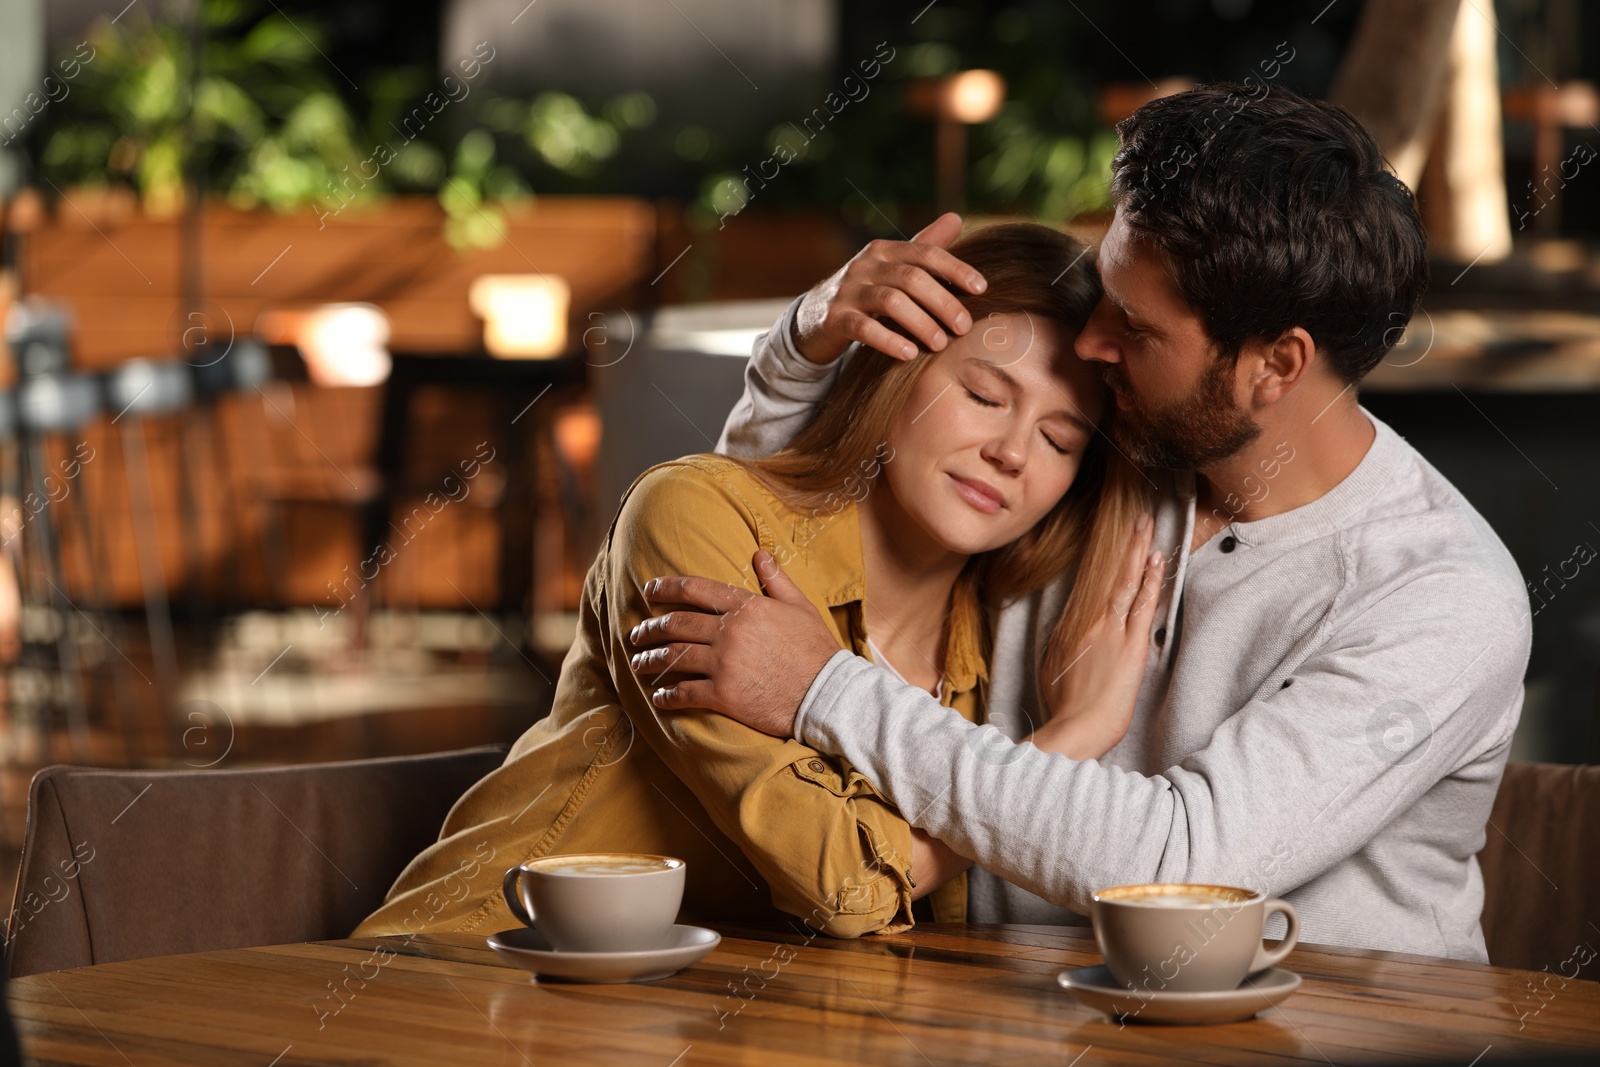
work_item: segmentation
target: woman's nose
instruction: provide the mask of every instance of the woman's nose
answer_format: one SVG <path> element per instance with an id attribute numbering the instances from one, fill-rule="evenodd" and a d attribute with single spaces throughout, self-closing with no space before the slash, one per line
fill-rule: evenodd
<path id="1" fill-rule="evenodd" d="M 1011 431 L 993 439 L 983 448 L 983 454 L 986 459 L 1003 469 L 1009 471 L 1021 470 L 1026 460 L 1026 450 L 1025 433 L 1016 428 Z"/>

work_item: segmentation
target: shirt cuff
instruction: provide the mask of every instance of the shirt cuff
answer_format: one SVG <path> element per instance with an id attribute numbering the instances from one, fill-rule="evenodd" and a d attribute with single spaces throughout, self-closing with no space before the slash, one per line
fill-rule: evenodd
<path id="1" fill-rule="evenodd" d="M 803 294 L 791 302 L 773 331 L 778 361 L 787 379 L 799 382 L 824 382 L 837 371 L 846 357 L 852 353 L 856 345 L 852 344 L 840 358 L 828 364 L 818 364 L 805 357 L 794 344 L 795 321 L 800 304 L 804 298 Z"/>
<path id="2" fill-rule="evenodd" d="M 808 746 L 833 755 L 842 755 L 840 749 L 831 743 L 834 731 L 830 719 L 842 713 L 843 705 L 841 698 L 858 671 L 852 664 L 860 664 L 860 669 L 873 670 L 878 669 L 871 662 L 847 650 L 841 649 L 830 658 L 814 680 L 798 711 L 793 729 L 794 737 Z"/>

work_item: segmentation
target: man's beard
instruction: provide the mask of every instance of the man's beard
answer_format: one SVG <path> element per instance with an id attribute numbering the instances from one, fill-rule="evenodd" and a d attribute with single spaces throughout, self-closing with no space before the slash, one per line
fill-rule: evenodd
<path id="1" fill-rule="evenodd" d="M 1158 408 L 1150 407 L 1125 388 L 1114 367 L 1105 368 L 1106 382 L 1127 399 L 1131 407 L 1117 410 L 1111 424 L 1111 438 L 1133 462 L 1149 467 L 1177 470 L 1196 470 L 1234 455 L 1256 439 L 1262 431 L 1233 401 L 1233 360 L 1216 359 L 1208 367 L 1194 390 L 1180 401 Z"/>

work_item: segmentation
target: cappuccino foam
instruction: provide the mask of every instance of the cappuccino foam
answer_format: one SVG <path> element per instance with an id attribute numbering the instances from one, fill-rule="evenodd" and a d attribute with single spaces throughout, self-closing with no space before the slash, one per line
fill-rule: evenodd
<path id="1" fill-rule="evenodd" d="M 1196 908 L 1241 905 L 1256 899 L 1257 895 L 1253 891 L 1236 887 L 1189 884 L 1147 884 L 1104 889 L 1095 894 L 1095 899 L 1101 903 L 1170 908 Z"/>
<path id="2" fill-rule="evenodd" d="M 528 864 L 529 869 L 550 874 L 593 875 L 629 875 L 650 873 L 674 869 L 679 865 L 678 861 L 663 858 L 626 856 L 610 857 L 594 855 L 581 855 L 569 857 L 554 857 Z"/>
<path id="3" fill-rule="evenodd" d="M 1231 903 L 1226 897 L 1197 895 L 1153 895 L 1146 897 L 1129 899 L 1122 902 L 1144 906 L 1169 908 L 1210 907 Z"/>

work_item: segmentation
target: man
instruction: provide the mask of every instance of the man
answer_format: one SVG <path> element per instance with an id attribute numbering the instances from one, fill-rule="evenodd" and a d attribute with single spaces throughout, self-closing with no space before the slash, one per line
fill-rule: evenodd
<path id="1" fill-rule="evenodd" d="M 1530 636 L 1527 596 L 1509 553 L 1470 505 L 1423 457 L 1357 403 L 1356 386 L 1402 333 L 1426 284 L 1423 235 L 1409 191 L 1387 171 L 1373 140 L 1346 111 L 1282 91 L 1213 85 L 1150 103 L 1124 122 L 1113 174 L 1114 220 L 1097 255 L 1106 296 L 1075 344 L 1080 357 L 1100 363 L 1120 409 L 1112 442 L 1137 461 L 1170 472 L 1157 513 L 1157 543 L 1171 561 L 1131 724 L 1101 760 L 1075 760 L 1018 742 L 1045 721 L 1039 668 L 1064 587 L 1007 606 L 997 621 L 987 725 L 967 724 L 828 640 L 813 611 L 768 561 L 767 598 L 701 579 L 663 576 L 652 599 L 720 613 L 677 610 L 641 625 L 636 643 L 667 646 L 694 677 L 658 692 L 658 707 L 707 707 L 843 757 L 881 788 L 913 823 L 987 870 L 972 872 L 972 919 L 1070 923 L 1102 886 L 1160 881 L 1238 884 L 1290 899 L 1302 915 L 1304 940 L 1485 961 L 1482 876 L 1475 861 L 1520 710 Z M 977 284 L 937 255 L 951 228 L 946 218 L 908 244 L 878 245 L 801 299 L 758 347 L 723 444 L 741 454 L 779 449 L 826 394 L 847 337 L 895 353 L 902 340 L 861 312 L 876 313 L 932 348 L 970 327 L 941 295 Z"/>

